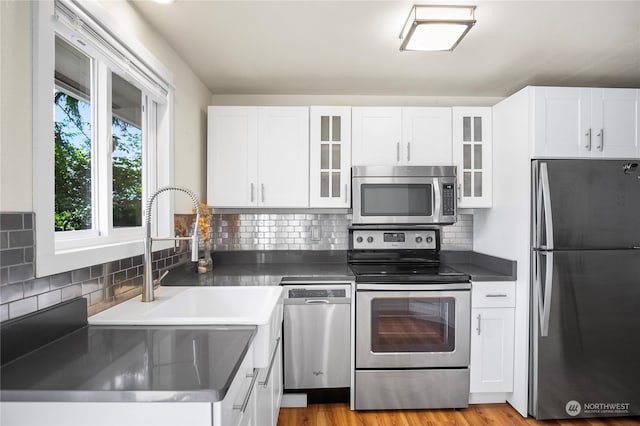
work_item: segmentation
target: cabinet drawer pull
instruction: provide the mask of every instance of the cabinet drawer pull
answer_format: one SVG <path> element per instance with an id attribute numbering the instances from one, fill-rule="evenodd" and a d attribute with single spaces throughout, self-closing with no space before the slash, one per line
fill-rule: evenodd
<path id="1" fill-rule="evenodd" d="M 257 377 L 257 370 L 258 369 L 254 368 L 252 374 L 246 376 L 247 378 L 251 377 L 251 382 L 247 392 L 243 400 L 242 404 L 233 404 L 233 410 L 238 410 L 244 413 L 248 405 Z"/>
<path id="2" fill-rule="evenodd" d="M 494 298 L 502 297 L 506 297 L 509 295 L 505 294 L 486 294 L 485 297 Z"/>
<path id="3" fill-rule="evenodd" d="M 276 340 L 276 344 L 272 354 L 269 367 L 265 378 L 264 381 L 262 381 L 258 382 L 259 385 L 265 387 L 268 385 L 277 354 L 279 345 L 280 345 L 281 338 L 277 338 Z"/>

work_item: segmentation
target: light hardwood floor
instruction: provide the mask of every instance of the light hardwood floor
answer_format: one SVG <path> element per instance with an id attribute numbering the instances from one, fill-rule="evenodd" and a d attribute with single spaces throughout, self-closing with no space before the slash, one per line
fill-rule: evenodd
<path id="1" fill-rule="evenodd" d="M 383 411 L 350 411 L 348 404 L 314 404 L 304 408 L 281 408 L 277 426 L 422 426 L 459 425 L 470 426 L 493 425 L 497 426 L 502 425 L 526 426 L 531 425 L 554 426 L 623 426 L 640 425 L 640 418 L 619 418 L 537 421 L 530 418 L 522 418 L 509 404 L 477 404 L 465 409 L 453 410 L 405 410 Z"/>

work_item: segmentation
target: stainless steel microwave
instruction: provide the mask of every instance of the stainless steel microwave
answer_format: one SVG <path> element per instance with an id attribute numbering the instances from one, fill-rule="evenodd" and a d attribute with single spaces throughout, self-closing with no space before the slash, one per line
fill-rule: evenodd
<path id="1" fill-rule="evenodd" d="M 352 171 L 352 190 L 353 224 L 455 224 L 457 214 L 456 171 L 455 166 L 353 166 Z"/>

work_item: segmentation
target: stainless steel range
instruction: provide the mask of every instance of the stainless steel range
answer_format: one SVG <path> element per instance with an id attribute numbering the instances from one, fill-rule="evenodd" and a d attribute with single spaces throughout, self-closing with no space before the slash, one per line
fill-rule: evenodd
<path id="1" fill-rule="evenodd" d="M 470 277 L 439 263 L 440 229 L 415 226 L 410 227 L 351 227 L 350 232 L 350 245 L 348 260 L 356 280 L 355 363 L 355 375 L 353 408 L 357 410 L 446 408 L 467 407 L 469 398 L 470 293 Z"/>

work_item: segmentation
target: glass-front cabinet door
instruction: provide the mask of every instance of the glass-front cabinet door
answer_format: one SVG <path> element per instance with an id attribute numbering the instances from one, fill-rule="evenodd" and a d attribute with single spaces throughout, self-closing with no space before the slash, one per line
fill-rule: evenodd
<path id="1" fill-rule="evenodd" d="M 457 170 L 458 187 L 457 192 L 459 208 L 486 208 L 492 206 L 492 138 L 491 107 L 454 107 L 452 112 L 453 122 L 453 152 L 454 160 Z"/>
<path id="2" fill-rule="evenodd" d="M 324 207 L 345 208 L 350 208 L 351 129 L 351 107 L 310 107 L 310 207 L 320 208 Z"/>

